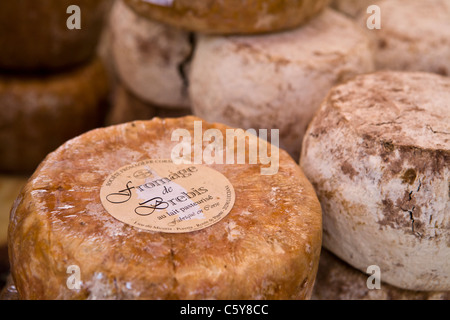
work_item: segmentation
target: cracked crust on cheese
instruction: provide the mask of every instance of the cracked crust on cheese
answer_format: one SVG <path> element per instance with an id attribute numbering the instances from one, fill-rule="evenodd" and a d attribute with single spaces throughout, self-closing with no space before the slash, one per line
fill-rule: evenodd
<path id="1" fill-rule="evenodd" d="M 287 1 L 273 0 L 188 0 L 145 1 L 137 0 L 125 0 L 136 12 L 148 18 L 196 32 L 216 34 L 248 34 L 274 32 L 294 28 L 307 22 L 323 10 L 328 4 L 329 0 L 291 0 Z"/>
<path id="2" fill-rule="evenodd" d="M 305 299 L 310 297 L 314 283 L 321 246 L 321 208 L 313 189 L 294 160 L 280 149 L 280 166 L 277 175 L 260 175 L 261 165 L 209 165 L 223 174 L 232 184 L 236 193 L 235 205 L 225 218 L 212 226 L 192 233 L 172 234 L 144 231 L 118 221 L 105 211 L 99 199 L 100 188 L 107 176 L 122 166 L 150 158 L 170 159 L 172 148 L 179 143 L 171 141 L 172 132 L 179 128 L 187 129 L 193 135 L 194 121 L 202 121 L 194 116 L 175 119 L 154 119 L 150 121 L 140 121 L 91 131 L 68 142 L 47 157 L 34 174 L 17 200 L 11 215 L 9 234 L 9 246 L 13 280 L 22 299 L 279 299 Z M 68 275 L 66 271 L 69 265 L 79 265 L 81 272 L 82 288 L 78 291 L 69 290 L 66 285 Z M 228 126 L 203 122 L 203 130 L 218 129 L 224 134 Z"/>
<path id="3" fill-rule="evenodd" d="M 370 265 L 377 265 L 381 268 L 383 281 L 398 287 L 411 290 L 450 290 L 450 203 L 449 196 L 450 168 L 450 79 L 439 75 L 424 73 L 379 72 L 358 77 L 332 90 L 311 124 L 305 136 L 301 160 L 301 166 L 315 187 L 321 202 L 324 213 L 324 246 L 348 263 L 363 271 Z"/>
<path id="4" fill-rule="evenodd" d="M 365 36 L 351 20 L 328 8 L 326 11 L 307 25 L 292 31 L 262 36 L 201 37 L 198 42 L 191 69 L 189 90 L 194 114 L 211 121 L 216 121 L 237 127 L 259 129 L 279 129 L 280 146 L 297 159 L 300 153 L 303 135 L 309 122 L 332 86 L 357 74 L 373 71 L 373 59 L 368 40 Z"/>

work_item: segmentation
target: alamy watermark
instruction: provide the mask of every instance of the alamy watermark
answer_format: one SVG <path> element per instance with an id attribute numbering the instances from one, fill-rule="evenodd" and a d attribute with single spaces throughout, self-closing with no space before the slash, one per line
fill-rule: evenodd
<path id="1" fill-rule="evenodd" d="M 371 275 L 367 278 L 366 284 L 368 289 L 372 290 L 377 289 L 375 290 L 380 290 L 381 288 L 381 270 L 379 266 L 375 265 L 372 265 L 367 268 L 366 273 Z"/>

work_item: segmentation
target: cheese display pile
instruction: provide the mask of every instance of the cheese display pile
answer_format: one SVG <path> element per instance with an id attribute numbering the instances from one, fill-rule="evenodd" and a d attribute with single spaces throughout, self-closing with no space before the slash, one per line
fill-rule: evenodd
<path id="1" fill-rule="evenodd" d="M 23 0 L 0 2 L 0 300 L 56 299 L 271 300 L 450 300 L 450 0 L 248 0 Z"/>

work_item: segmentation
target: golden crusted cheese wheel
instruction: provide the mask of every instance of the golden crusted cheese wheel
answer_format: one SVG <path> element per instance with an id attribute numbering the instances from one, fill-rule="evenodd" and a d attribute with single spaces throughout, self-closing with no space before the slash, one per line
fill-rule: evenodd
<path id="1" fill-rule="evenodd" d="M 0 68 L 12 70 L 44 70 L 62 68 L 82 63 L 90 59 L 95 53 L 106 13 L 112 0 L 14 0 L 0 1 Z M 73 4 L 80 8 L 81 29 L 69 29 L 66 22 L 75 12 L 67 9 Z"/>
<path id="2" fill-rule="evenodd" d="M 172 174 L 158 180 L 161 171 L 154 168 L 158 162 L 160 170 L 170 162 L 172 150 L 179 142 L 170 140 L 175 129 L 185 129 L 191 135 L 208 132 L 215 129 L 224 134 L 229 127 L 219 124 L 210 124 L 193 117 L 174 119 L 154 119 L 150 121 L 138 121 L 91 131 L 67 142 L 47 157 L 34 174 L 22 192 L 12 213 L 9 231 L 9 246 L 13 279 L 20 296 L 25 299 L 303 299 L 311 297 L 321 246 L 321 209 L 313 189 L 294 160 L 280 149 L 278 174 L 261 175 L 262 164 L 204 164 L 186 169 L 180 165 L 171 169 Z M 205 201 L 211 205 L 203 207 L 205 216 L 212 210 L 219 216 L 225 208 L 231 211 L 213 224 L 205 227 L 202 221 L 178 213 L 175 219 L 159 216 L 169 200 L 152 202 L 147 192 L 156 185 L 178 189 L 187 181 L 203 184 L 209 196 L 200 198 L 200 189 L 190 188 L 182 201 L 188 196 L 197 205 Z M 67 269 L 71 266 L 78 266 L 80 289 L 69 289 Z M 183 228 L 185 221 L 198 223 L 191 232 L 173 233 L 174 228 Z M 114 192 L 116 182 L 123 178 L 126 185 L 125 189 Z M 137 206 L 121 207 L 129 201 L 137 201 L 137 197 L 143 201 Z M 223 200 L 231 198 L 234 189 L 234 202 L 222 207 Z M 160 229 L 147 229 L 152 222 L 161 223 Z M 121 205 L 114 217 L 110 207 L 115 205 Z M 132 214 L 128 221 L 116 215 Z M 135 179 L 143 179 L 146 183 L 138 186 Z M 200 123 L 202 132 L 193 132 Z M 229 190 L 226 196 L 221 192 L 212 190 Z M 226 179 L 228 188 L 222 189 Z M 175 214 L 171 207 L 169 216 Z"/>
<path id="3" fill-rule="evenodd" d="M 190 110 L 186 109 L 172 109 L 160 108 L 148 103 L 142 101 L 136 97 L 123 86 L 119 83 L 116 88 L 113 104 L 106 118 L 106 126 L 113 125 L 139 120 L 149 120 L 155 117 L 167 118 L 180 117 L 190 115 Z"/>
<path id="4" fill-rule="evenodd" d="M 450 174 L 450 78 L 429 73 L 391 72 L 386 71 L 360 76 L 332 89 L 311 124 L 305 136 L 301 160 L 301 166 L 315 187 L 322 205 L 324 216 L 324 246 L 343 260 L 364 272 L 370 265 L 380 266 L 383 281 L 400 288 L 411 290 L 450 291 L 450 197 L 449 190 Z"/>
<path id="5" fill-rule="evenodd" d="M 190 105 L 187 88 L 188 84 L 187 75 L 193 50 L 193 35 L 185 31 L 150 20 L 138 15 L 120 0 L 114 4 L 110 20 L 111 49 L 118 76 L 124 85 L 135 95 L 143 101 L 167 108 L 181 109 L 182 108 L 189 109 Z"/>
<path id="6" fill-rule="evenodd" d="M 450 1 L 446 0 L 384 0 L 373 2 L 381 9 L 381 29 L 369 30 L 366 26 L 369 15 L 364 12 L 357 17 L 361 26 L 366 32 L 373 42 L 375 62 L 377 70 L 417 71 L 438 73 L 450 77 Z"/>
<path id="7" fill-rule="evenodd" d="M 322 250 L 317 277 L 312 296 L 312 300 L 450 300 L 450 292 L 437 292 L 415 291 L 403 290 L 381 282 L 379 289 L 371 287 L 370 290 L 367 284 L 367 280 L 371 284 L 375 284 L 374 280 L 369 278 L 372 274 L 366 274 L 350 266 L 326 250 Z"/>
<path id="8" fill-rule="evenodd" d="M 31 76 L 0 75 L 0 170 L 12 172 L 32 172 L 44 157 L 68 139 L 96 127 L 101 123 L 108 96 L 108 79 L 103 65 L 100 60 L 96 59 L 87 64 L 61 73 Z"/>
<path id="9" fill-rule="evenodd" d="M 328 0 L 252 0 L 248 1 L 234 0 L 144 0 L 124 0 L 137 12 L 152 19 L 190 30 L 204 33 L 227 34 L 259 33 L 272 32 L 292 28 L 305 23 L 317 14 L 328 5 Z"/>
<path id="10" fill-rule="evenodd" d="M 246 129 L 280 129 L 280 146 L 297 159 L 300 153 L 302 137 L 309 122 L 332 86 L 357 74 L 373 71 L 373 58 L 368 39 L 353 21 L 334 10 L 328 9 L 319 16 L 306 25 L 297 29 L 281 33 L 255 36 L 205 36 L 199 38 L 191 66 L 189 91 L 194 114 L 210 121 L 215 121 Z"/>

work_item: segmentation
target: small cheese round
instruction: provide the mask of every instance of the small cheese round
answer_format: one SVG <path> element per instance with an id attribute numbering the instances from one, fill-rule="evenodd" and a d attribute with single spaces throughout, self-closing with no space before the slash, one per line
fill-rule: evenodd
<path id="1" fill-rule="evenodd" d="M 108 113 L 105 124 L 109 126 L 137 120 L 149 120 L 155 117 L 169 118 L 186 116 L 191 114 L 190 109 L 169 109 L 156 107 L 153 105 L 142 101 L 129 91 L 122 84 L 117 84 L 115 91 L 115 95 L 113 104 Z"/>
<path id="2" fill-rule="evenodd" d="M 186 29 L 203 33 L 226 34 L 241 34 L 262 33 L 278 31 L 293 28 L 305 23 L 324 9 L 328 4 L 329 0 L 292 0 L 288 1 L 278 0 L 250 0 L 246 1 L 232 0 L 221 1 L 217 0 L 172 0 L 162 1 L 152 0 L 148 1 L 134 0 L 124 0 L 137 12 L 152 19 Z"/>
<path id="3" fill-rule="evenodd" d="M 367 14 L 361 14 L 358 19 L 361 25 L 373 42 L 377 70 L 420 71 L 437 73 L 443 75 L 450 76 L 450 0 L 431 0 L 427 1 L 417 0 L 383 0 L 374 3 L 381 8 L 381 29 L 368 30 L 366 26 Z"/>
<path id="4" fill-rule="evenodd" d="M 369 279 L 373 273 L 365 274 L 358 270 L 353 268 L 326 250 L 322 250 L 317 277 L 312 296 L 312 300 L 450 300 L 450 292 L 440 292 L 412 291 L 400 289 L 384 283 L 380 281 L 380 288 L 369 289 L 367 282 L 373 285 L 375 280 Z"/>
<path id="5" fill-rule="evenodd" d="M 22 0 L 20 1 L 0 1 L 0 68 L 11 70 L 21 70 L 28 71 L 64 68 L 83 63 L 94 56 L 102 28 L 105 16 L 111 4 L 111 0 Z M 69 10 L 71 5 L 79 6 L 80 29 L 69 29 L 67 24 L 71 25 L 74 21 L 71 16 L 75 19 L 78 11 Z"/>
<path id="6" fill-rule="evenodd" d="M 313 189 L 294 160 L 280 149 L 278 174 L 261 175 L 262 164 L 202 164 L 226 176 L 236 194 L 234 205 L 226 217 L 209 227 L 189 233 L 170 233 L 147 231 L 119 221 L 106 211 L 100 199 L 100 190 L 106 179 L 120 168 L 147 159 L 171 159 L 172 149 L 180 142 L 171 140 L 174 130 L 183 128 L 192 136 L 216 129 L 224 135 L 229 127 L 219 124 L 208 124 L 195 116 L 175 119 L 154 119 L 150 121 L 139 121 L 90 131 L 66 143 L 47 157 L 31 178 L 18 199 L 12 211 L 9 232 L 9 245 L 12 275 L 21 298 L 26 299 L 224 299 L 305 299 L 310 297 L 317 269 L 321 245 L 321 208 Z M 67 286 L 67 267 L 79 266 L 81 285 L 80 290 L 70 290 Z M 202 123 L 203 132 L 194 132 L 196 120 Z"/>
<path id="7" fill-rule="evenodd" d="M 445 291 L 450 290 L 450 202 L 449 198 L 450 168 L 450 78 L 426 73 L 390 72 L 386 71 L 357 77 L 346 83 L 333 88 L 312 122 L 305 136 L 301 160 L 301 166 L 315 187 L 321 202 L 324 213 L 324 246 L 345 261 L 364 272 L 370 264 L 380 266 L 383 281 L 397 287 L 412 290 L 430 290 Z"/>
<path id="8" fill-rule="evenodd" d="M 68 139 L 100 125 L 102 121 L 108 95 L 108 79 L 104 68 L 100 60 L 95 59 L 87 64 L 61 73 L 28 76 L 0 75 L 0 170 L 11 172 L 32 172 L 44 157 Z"/>
<path id="9" fill-rule="evenodd" d="M 187 71 L 193 47 L 193 35 L 187 32 L 146 19 L 133 12 L 122 0 L 118 0 L 113 7 L 110 19 L 110 30 L 112 34 L 112 52 L 118 75 L 120 79 L 129 90 L 142 100 L 162 107 L 173 108 L 189 108 L 190 104 L 187 92 Z"/>
<path id="10" fill-rule="evenodd" d="M 300 153 L 302 137 L 314 113 L 333 85 L 357 74 L 372 71 L 373 67 L 373 59 L 368 40 L 355 24 L 344 16 L 331 10 L 325 12 L 305 26 L 288 32 L 259 36 L 201 37 L 198 42 L 191 69 L 189 90 L 194 114 L 211 121 L 221 122 L 235 127 L 259 129 L 280 129 L 280 146 L 297 159 Z"/>

